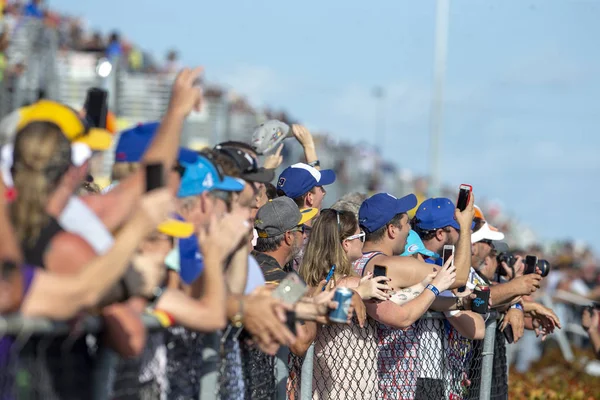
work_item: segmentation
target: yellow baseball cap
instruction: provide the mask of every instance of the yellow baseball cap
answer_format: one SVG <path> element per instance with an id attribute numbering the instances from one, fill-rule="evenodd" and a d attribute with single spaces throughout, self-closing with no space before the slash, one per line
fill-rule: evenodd
<path id="1" fill-rule="evenodd" d="M 176 238 L 187 238 L 191 236 L 194 232 L 194 228 L 192 224 L 186 222 L 180 221 L 173 219 L 169 219 L 161 223 L 158 227 L 158 231 L 166 235 Z"/>
<path id="2" fill-rule="evenodd" d="M 67 138 L 72 142 L 83 143 L 89 146 L 91 150 L 101 151 L 109 149 L 113 139 L 113 135 L 105 129 L 88 127 L 85 122 L 74 109 L 60 103 L 48 100 L 41 100 L 31 105 L 18 109 L 20 114 L 16 128 L 17 131 L 29 124 L 35 122 L 50 122 L 56 124 Z"/>

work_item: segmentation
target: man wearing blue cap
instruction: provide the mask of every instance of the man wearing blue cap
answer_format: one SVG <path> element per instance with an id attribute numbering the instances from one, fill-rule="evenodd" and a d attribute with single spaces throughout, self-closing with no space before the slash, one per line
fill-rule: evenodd
<path id="1" fill-rule="evenodd" d="M 386 352 L 397 352 L 409 358 L 414 356 L 404 353 L 411 339 L 401 330 L 414 325 L 429 308 L 439 311 L 444 311 L 461 307 L 454 299 L 445 299 L 438 296 L 450 288 L 459 286 L 456 282 L 456 268 L 449 263 L 438 270 L 436 275 L 432 275 L 432 267 L 416 258 L 398 256 L 404 253 L 410 230 L 408 212 L 417 206 L 417 200 L 414 193 L 399 199 L 387 193 L 378 193 L 364 201 L 359 210 L 359 223 L 366 235 L 362 258 L 355 262 L 354 267 L 356 272 L 363 275 L 373 271 L 375 265 L 387 266 L 387 275 L 390 279 L 390 284 L 395 291 L 402 291 L 410 300 L 399 306 L 396 301 L 385 301 L 366 304 L 368 315 L 380 322 L 377 329 L 379 337 L 386 337 Z M 386 377 L 380 385 L 383 391 L 382 396 L 389 397 L 398 397 L 398 390 L 417 399 L 414 384 L 398 387 L 393 382 L 404 382 L 405 374 L 415 372 L 406 370 L 392 359 L 383 358 L 379 366 Z M 473 217 L 466 212 L 460 216 L 469 226 Z M 404 292 L 406 288 L 417 287 L 420 282 L 423 286 L 416 291 Z M 436 395 L 424 397 L 433 398 L 442 398 L 441 392 L 435 391 Z M 419 351 L 417 346 L 411 352 Z M 466 240 L 470 242 L 470 235 Z"/>
<path id="2" fill-rule="evenodd" d="M 203 156 L 198 156 L 197 161 L 190 164 L 183 162 L 182 166 L 184 170 L 177 196 L 180 200 L 179 219 L 193 224 L 195 233 L 207 226 L 212 216 L 216 215 L 219 219 L 228 211 L 229 192 L 240 192 L 244 187 L 243 181 L 230 177 L 222 175 L 214 164 Z M 202 257 L 197 241 L 197 236 L 194 234 L 188 238 L 179 240 L 179 262 L 181 279 L 187 284 L 191 284 L 201 273 L 203 268 Z"/>
<path id="3" fill-rule="evenodd" d="M 292 198 L 301 209 L 306 208 L 315 208 L 320 210 L 327 191 L 322 187 L 336 182 L 336 173 L 332 170 L 318 170 L 310 165 L 302 163 L 297 163 L 286 168 L 280 175 L 277 182 L 277 188 L 279 196 L 286 196 Z"/>

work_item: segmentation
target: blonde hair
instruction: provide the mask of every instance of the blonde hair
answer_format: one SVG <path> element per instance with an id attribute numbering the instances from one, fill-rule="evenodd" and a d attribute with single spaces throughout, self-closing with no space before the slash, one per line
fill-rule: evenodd
<path id="1" fill-rule="evenodd" d="M 299 273 L 308 285 L 315 287 L 326 277 L 332 265 L 336 265 L 334 277 L 337 278 L 355 275 L 350 262 L 342 245 L 342 241 L 346 238 L 353 235 L 358 227 L 357 219 L 351 211 L 338 211 L 331 209 L 322 210 L 312 228 L 309 241 L 306 247 L 302 263 L 299 270 Z"/>
<path id="2" fill-rule="evenodd" d="M 123 180 L 127 178 L 139 169 L 140 163 L 126 162 L 117 162 L 113 164 L 111 174 L 111 179 L 114 181 L 118 181 Z"/>
<path id="3" fill-rule="evenodd" d="M 48 224 L 49 218 L 45 210 L 49 196 L 71 165 L 71 145 L 58 126 L 48 122 L 35 122 L 27 125 L 16 134 L 14 147 L 12 172 L 14 184 L 17 194 L 17 198 L 10 206 L 10 214 L 17 238 L 22 243 L 32 245 L 37 241 L 42 229 Z"/>

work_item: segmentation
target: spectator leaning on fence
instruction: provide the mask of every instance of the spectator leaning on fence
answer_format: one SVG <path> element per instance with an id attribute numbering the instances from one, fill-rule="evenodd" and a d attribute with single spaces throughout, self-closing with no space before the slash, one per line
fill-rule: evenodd
<path id="1" fill-rule="evenodd" d="M 303 356 L 309 346 L 316 339 L 313 379 L 313 392 L 318 393 L 319 397 L 352 397 L 360 394 L 361 398 L 376 398 L 377 379 L 376 372 L 376 338 L 372 324 L 365 324 L 363 300 L 377 299 L 386 300 L 390 296 L 385 292 L 391 288 L 386 284 L 389 279 L 385 277 L 372 278 L 371 274 L 361 279 L 352 269 L 352 262 L 362 257 L 362 245 L 365 234 L 360 229 L 355 216 L 352 212 L 327 209 L 322 211 L 313 226 L 300 271 L 302 277 L 315 293 L 319 293 L 330 270 L 335 266 L 334 272 L 326 290 L 333 290 L 337 287 L 347 287 L 355 291 L 353 301 L 359 324 L 344 325 L 340 324 L 318 325 L 314 323 L 306 323 L 303 327 L 305 332 L 291 349 L 295 354 Z"/>

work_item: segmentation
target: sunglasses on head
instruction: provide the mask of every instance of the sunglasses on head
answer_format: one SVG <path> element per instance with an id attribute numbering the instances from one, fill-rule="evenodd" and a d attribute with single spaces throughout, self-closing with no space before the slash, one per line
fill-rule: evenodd
<path id="1" fill-rule="evenodd" d="M 335 213 L 337 221 L 338 231 L 341 235 L 341 229 L 340 214 L 341 214 L 339 210 L 331 208 L 327 208 L 329 209 L 325 209 L 321 210 L 321 213 L 326 212 L 331 212 Z"/>

